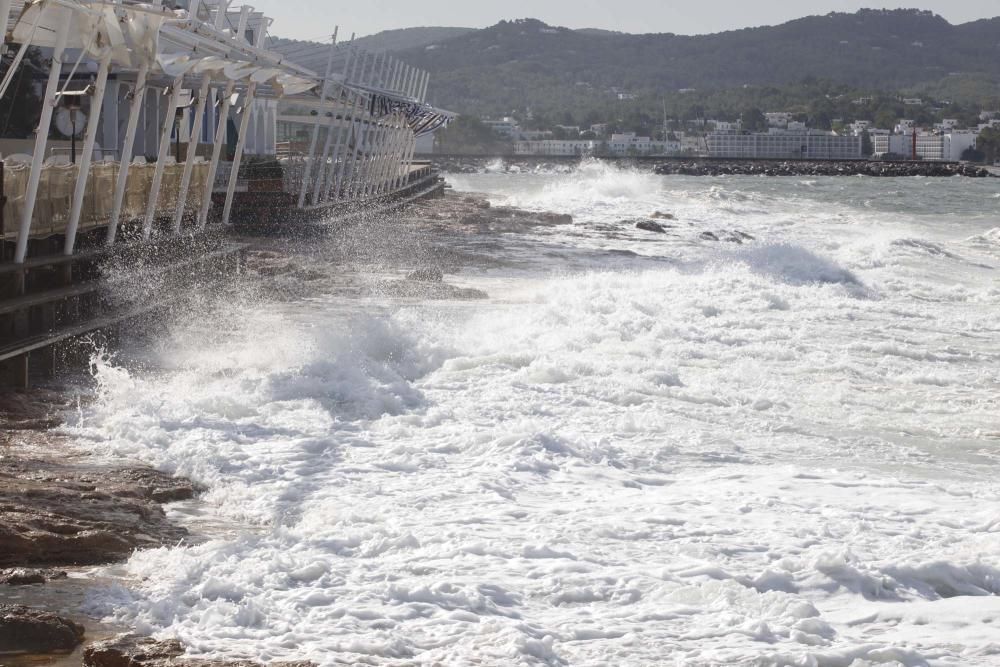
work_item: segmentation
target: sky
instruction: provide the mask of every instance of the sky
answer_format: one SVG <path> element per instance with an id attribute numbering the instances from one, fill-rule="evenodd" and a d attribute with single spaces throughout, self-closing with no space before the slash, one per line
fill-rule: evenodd
<path id="1" fill-rule="evenodd" d="M 934 11 L 955 24 L 1000 15 L 1000 0 L 914 0 L 898 3 L 881 0 L 819 0 L 775 1 L 721 0 L 696 2 L 673 0 L 505 0 L 501 2 L 485 2 L 481 0 L 365 0 L 349 3 L 339 0 L 256 0 L 252 5 L 276 19 L 271 34 L 289 38 L 322 40 L 339 24 L 344 35 L 354 32 L 362 36 L 388 29 L 422 26 L 486 27 L 504 19 L 537 18 L 551 24 L 573 28 L 600 28 L 634 33 L 669 32 L 680 34 L 702 34 L 746 27 L 775 24 L 813 14 L 825 14 L 831 11 L 853 12 L 864 7 L 915 7 Z"/>

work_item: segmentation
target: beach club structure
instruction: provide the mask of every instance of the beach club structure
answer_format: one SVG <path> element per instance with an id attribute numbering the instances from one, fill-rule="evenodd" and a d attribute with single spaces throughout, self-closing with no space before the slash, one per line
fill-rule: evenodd
<path id="1" fill-rule="evenodd" d="M 379 210 L 437 191 L 442 185 L 428 165 L 413 161 L 416 138 L 446 125 L 454 115 L 425 104 L 430 75 L 384 53 L 371 53 L 333 32 L 322 72 L 296 64 L 316 47 L 271 48 L 270 19 L 249 6 L 231 6 L 227 0 L 164 0 L 142 3 L 129 0 L 0 0 L 0 16 L 8 16 L 0 100 L 24 88 L 22 78 L 31 77 L 41 105 L 34 137 L 0 140 L 3 201 L 0 233 L 0 377 L 25 385 L 32 354 L 50 364 L 54 345 L 162 306 L 164 298 L 152 298 L 141 289 L 108 291 L 111 280 L 137 287 L 212 273 L 208 268 L 234 264 L 241 248 L 226 231 L 237 225 L 330 221 Z M 279 124 L 291 128 L 296 141 L 278 141 Z"/>

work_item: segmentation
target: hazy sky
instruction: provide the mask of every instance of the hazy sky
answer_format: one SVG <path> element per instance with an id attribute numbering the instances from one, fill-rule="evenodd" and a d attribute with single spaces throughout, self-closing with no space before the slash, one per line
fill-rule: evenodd
<path id="1" fill-rule="evenodd" d="M 246 0 L 277 20 L 271 32 L 279 36 L 303 39 L 320 39 L 339 24 L 347 36 L 354 30 L 360 36 L 388 29 L 423 25 L 477 27 L 492 25 L 503 19 L 537 18 L 552 24 L 574 28 L 591 27 L 633 32 L 671 32 L 681 34 L 700 34 L 751 26 L 770 25 L 811 14 L 823 14 L 833 11 L 854 11 L 863 7 L 918 7 L 935 11 L 955 24 L 1000 14 L 1000 0 L 916 0 L 900 3 L 883 0 L 800 0 L 796 1 L 710 0 L 703 1 L 653 0 L 502 0 L 496 3 L 477 0 L 364 0 L 350 3 L 339 0 Z"/>

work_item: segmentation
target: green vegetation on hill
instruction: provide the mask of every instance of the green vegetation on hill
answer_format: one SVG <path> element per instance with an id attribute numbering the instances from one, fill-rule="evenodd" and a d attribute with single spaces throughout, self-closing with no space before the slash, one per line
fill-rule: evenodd
<path id="1" fill-rule="evenodd" d="M 797 20 L 779 26 L 747 29 L 703 36 L 663 34 L 634 35 L 555 28 L 533 19 L 510 21 L 401 52 L 403 58 L 432 72 L 432 100 L 441 106 L 467 113 L 492 114 L 528 110 L 544 113 L 585 113 L 617 98 L 616 92 L 629 92 L 646 101 L 646 113 L 661 105 L 662 98 L 684 97 L 683 88 L 705 94 L 747 87 L 758 89 L 783 88 L 807 78 L 823 79 L 851 90 L 926 90 L 971 104 L 997 98 L 1000 75 L 1000 18 L 954 26 L 930 12 L 914 10 L 863 10 L 853 14 L 836 13 Z"/>

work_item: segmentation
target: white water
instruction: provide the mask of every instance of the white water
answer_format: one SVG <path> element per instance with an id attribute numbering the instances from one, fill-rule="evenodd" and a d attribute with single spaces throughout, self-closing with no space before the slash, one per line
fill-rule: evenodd
<path id="1" fill-rule="evenodd" d="M 490 192 L 495 203 L 573 214 L 575 224 L 501 236 L 500 257 L 519 260 L 516 268 L 467 271 L 460 280 L 490 292 L 489 302 L 380 304 L 345 309 L 335 296 L 178 328 L 164 338 L 152 371 L 98 362 L 99 400 L 72 429 L 98 452 L 136 457 L 203 482 L 210 513 L 248 528 L 208 543 L 139 553 L 127 564 L 127 584 L 95 595 L 90 608 L 161 637 L 179 637 L 196 655 L 378 665 L 982 665 L 1000 665 L 1000 489 L 995 472 L 1000 445 L 1000 209 L 996 182 L 963 180 L 662 178 L 590 164 L 571 174 L 486 174 L 451 178 L 455 188 Z M 654 235 L 618 221 L 667 210 L 679 218 L 669 235 Z M 743 245 L 698 239 L 703 231 L 740 230 L 757 238 Z"/>

